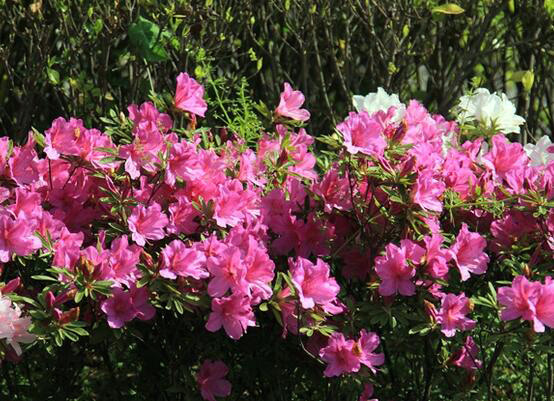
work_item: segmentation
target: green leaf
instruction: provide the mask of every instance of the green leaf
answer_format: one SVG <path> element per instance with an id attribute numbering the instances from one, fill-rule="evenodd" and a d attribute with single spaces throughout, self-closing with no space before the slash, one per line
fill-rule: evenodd
<path id="1" fill-rule="evenodd" d="M 74 301 L 76 303 L 78 303 L 83 299 L 84 295 L 84 291 L 79 291 L 75 294 Z"/>
<path id="2" fill-rule="evenodd" d="M 533 85 L 534 81 L 534 75 L 532 71 L 525 71 L 521 79 L 521 81 L 525 91 L 528 92 L 530 91 Z"/>
<path id="3" fill-rule="evenodd" d="M 47 75 L 49 80 L 52 84 L 56 85 L 60 83 L 60 75 L 58 71 L 51 68 L 47 68 Z"/>
<path id="4" fill-rule="evenodd" d="M 49 281 L 58 282 L 58 279 L 55 278 L 50 276 L 42 275 L 35 275 L 30 277 L 35 280 Z"/>
<path id="5" fill-rule="evenodd" d="M 154 62 L 169 60 L 169 57 L 161 42 L 162 37 L 167 38 L 170 34 L 164 31 L 160 32 L 160 27 L 156 24 L 141 16 L 136 23 L 133 23 L 129 28 L 128 33 L 130 41 L 137 51 L 137 53 L 147 61 Z"/>
<path id="6" fill-rule="evenodd" d="M 434 14 L 436 13 L 454 15 L 460 14 L 466 11 L 461 7 L 456 4 L 452 3 L 448 3 L 433 8 L 431 12 Z"/>

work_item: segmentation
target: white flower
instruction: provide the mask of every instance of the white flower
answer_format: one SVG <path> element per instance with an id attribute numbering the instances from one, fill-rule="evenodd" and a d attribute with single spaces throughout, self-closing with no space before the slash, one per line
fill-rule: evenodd
<path id="1" fill-rule="evenodd" d="M 19 343 L 30 343 L 35 340 L 36 336 L 27 332 L 27 330 L 31 322 L 30 317 L 20 317 L 21 311 L 17 305 L 11 303 L 10 299 L 3 297 L 0 293 L 0 340 L 5 339 L 7 344 L 12 346 L 16 353 L 20 355 L 22 351 Z"/>
<path id="2" fill-rule="evenodd" d="M 379 87 L 377 92 L 372 92 L 365 96 L 355 95 L 353 97 L 353 102 L 354 106 L 358 112 L 367 111 L 370 115 L 378 111 L 382 111 L 386 112 L 390 107 L 395 106 L 396 111 L 391 121 L 396 123 L 401 121 L 404 116 L 406 109 L 405 105 L 401 103 L 397 94 L 388 95 L 383 88 Z"/>
<path id="3" fill-rule="evenodd" d="M 515 114 L 516 109 L 512 102 L 507 98 L 506 94 L 502 93 L 498 96 L 496 93 L 492 94 L 485 88 L 477 88 L 473 94 L 461 97 L 457 107 L 459 111 L 458 119 L 462 123 L 469 121 L 477 120 L 487 127 L 494 127 L 499 131 L 505 134 L 514 132 L 519 134 L 520 130 L 519 126 L 525 122 L 524 118 Z"/>
<path id="4" fill-rule="evenodd" d="M 544 135 L 535 145 L 530 143 L 524 146 L 524 149 L 527 155 L 531 160 L 530 165 L 534 167 L 537 166 L 546 165 L 553 161 L 554 161 L 554 146 L 549 137 Z"/>

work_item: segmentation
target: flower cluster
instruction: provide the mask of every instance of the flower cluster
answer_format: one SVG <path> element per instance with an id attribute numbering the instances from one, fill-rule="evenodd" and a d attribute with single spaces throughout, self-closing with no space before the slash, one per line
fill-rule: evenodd
<path id="1" fill-rule="evenodd" d="M 471 332 L 483 325 L 519 319 L 530 322 L 535 333 L 554 326 L 554 285 L 543 269 L 554 251 L 554 163 L 548 141 L 542 140 L 534 147 L 511 143 L 503 134 L 518 132 L 522 121 L 507 98 L 481 90 L 460 100 L 461 120 L 479 120 L 468 140 L 464 126 L 429 113 L 417 100 L 404 105 L 396 95 L 388 96 L 381 87 L 377 93 L 353 98 L 356 109 L 337 125 L 337 133 L 320 138 L 334 150 L 318 156 L 312 150 L 314 140 L 301 125 L 311 114 L 302 107 L 305 97 L 286 82 L 274 115 L 274 129 L 261 133 L 254 149 L 236 135 L 215 139 L 216 133 L 196 128 L 196 118 L 206 117 L 205 88 L 184 72 L 178 76 L 173 109 L 163 113 L 151 102 L 130 106 L 120 128 L 107 132 L 86 128 L 80 119 L 59 117 L 45 133 L 31 133 L 25 145 L 17 146 L 4 137 L 0 139 L 0 230 L 0 261 L 10 282 L 0 289 L 0 357 L 11 350 L 21 354 L 20 342 L 72 340 L 103 323 L 115 330 L 150 321 L 165 310 L 198 316 L 207 341 L 225 336 L 236 342 L 248 332 L 260 336 L 269 320 L 281 326 L 280 335 L 309 340 L 307 355 L 325 362 L 324 377 L 376 374 L 385 365 L 385 354 L 376 349 L 392 342 L 399 323 L 408 335 L 432 336 L 439 347 L 449 343 L 446 362 L 475 374 L 482 366 Z M 205 359 L 196 376 L 202 398 L 211 400 L 231 394 L 225 362 Z M 39 260 L 43 270 L 23 283 L 17 267 Z M 25 287 L 42 279 L 51 284 L 31 293 Z M 184 129 L 173 122 L 182 111 L 191 123 Z M 480 322 L 475 306 L 489 312 L 488 322 Z M 366 382 L 360 399 L 369 399 L 374 387 Z M 511 287 L 498 287 L 504 281 L 513 282 Z M 481 128 L 486 138 L 473 136 Z"/>

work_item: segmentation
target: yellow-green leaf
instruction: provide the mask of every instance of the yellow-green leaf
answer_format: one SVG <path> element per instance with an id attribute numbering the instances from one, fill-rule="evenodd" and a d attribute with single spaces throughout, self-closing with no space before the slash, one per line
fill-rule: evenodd
<path id="1" fill-rule="evenodd" d="M 523 75 L 521 79 L 521 81 L 525 91 L 530 91 L 533 85 L 534 79 L 534 75 L 532 71 L 526 71 Z"/>
<path id="2" fill-rule="evenodd" d="M 452 3 L 448 3 L 433 8 L 431 12 L 434 13 L 449 14 L 454 15 L 463 13 L 465 11 L 463 8 L 456 4 Z"/>

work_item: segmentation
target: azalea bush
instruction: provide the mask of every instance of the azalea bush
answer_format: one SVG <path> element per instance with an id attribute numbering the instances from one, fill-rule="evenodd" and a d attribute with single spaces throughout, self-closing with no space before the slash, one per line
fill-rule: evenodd
<path id="1" fill-rule="evenodd" d="M 457 122 L 430 113 L 417 101 L 404 102 L 383 90 L 353 99 L 355 107 L 330 135 L 319 136 L 318 146 L 302 125 L 311 118 L 302 93 L 286 83 L 273 113 L 261 107 L 250 130 L 240 130 L 241 108 L 228 109 L 216 93 L 211 99 L 226 126 L 203 126 L 209 111 L 204 87 L 186 73 L 180 73 L 174 96 L 152 95 L 152 100 L 104 118 L 104 131 L 85 127 L 80 119 L 58 117 L 45 132 L 31 131 L 25 145 L 17 146 L 4 136 L 0 142 L 1 201 L 0 226 L 0 358 L 4 372 L 2 394 L 45 398 L 61 391 L 67 399 L 202 399 L 379 400 L 533 399 L 533 394 L 550 399 L 553 389 L 550 327 L 554 327 L 554 283 L 550 276 L 554 246 L 554 147 L 547 138 L 525 148 L 505 135 L 517 135 L 524 121 L 506 96 L 479 89 L 461 98 L 456 108 Z M 55 368 L 44 375 L 45 362 L 69 367 L 60 380 Z M 250 116 L 252 103 L 242 103 Z"/>

